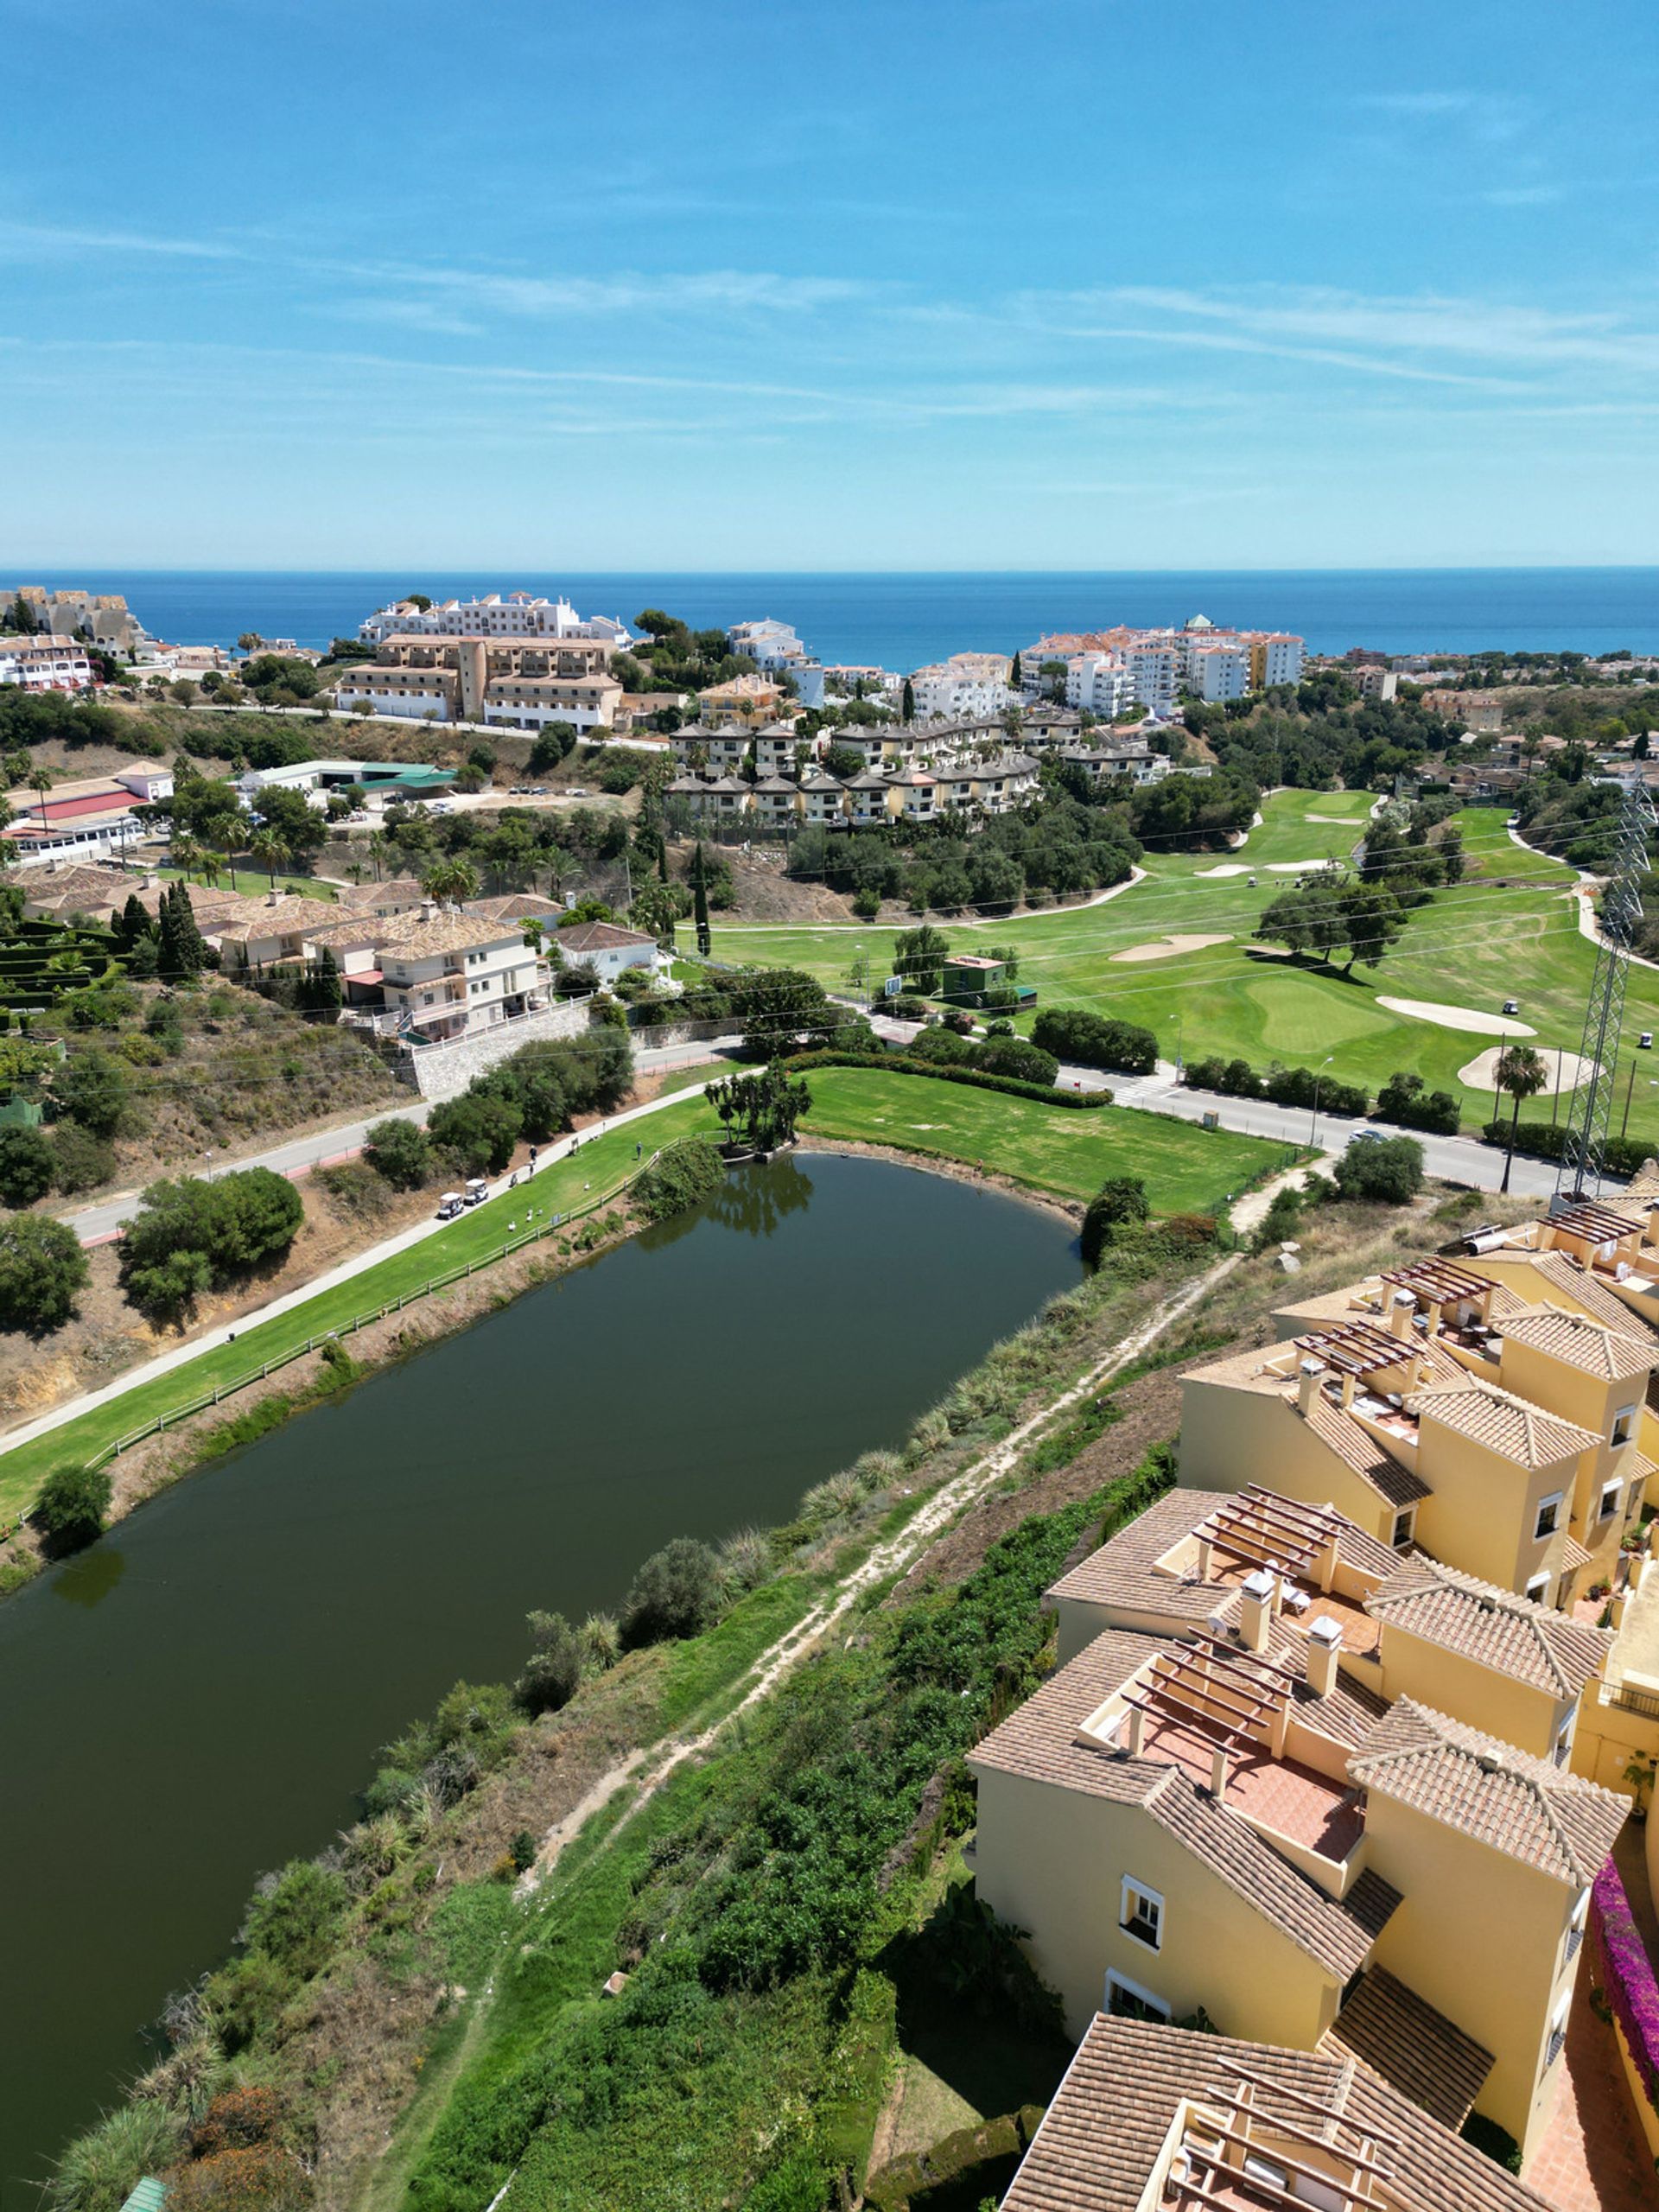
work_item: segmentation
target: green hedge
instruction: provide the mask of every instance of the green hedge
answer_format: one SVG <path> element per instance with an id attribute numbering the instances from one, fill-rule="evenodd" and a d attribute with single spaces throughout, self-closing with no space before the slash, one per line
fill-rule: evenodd
<path id="1" fill-rule="evenodd" d="M 792 1073 L 817 1067 L 842 1066 L 905 1072 L 1027 1098 L 1046 1104 L 1084 1109 L 1111 1105 L 1112 1095 L 1108 1090 L 1087 1093 L 1062 1090 L 950 1064 L 939 1064 L 899 1053 L 883 1054 L 882 1058 L 822 1050 L 793 1056 L 786 1063 Z"/>
<path id="2" fill-rule="evenodd" d="M 1554 1160 L 1561 1159 L 1567 1131 L 1566 1125 L 1530 1122 L 1522 1120 L 1516 1135 L 1516 1151 L 1522 1155 Z M 1654 1154 L 1654 1147 L 1647 1141 L 1609 1136 L 1605 1146 L 1605 1164 L 1611 1173 L 1628 1176 L 1636 1173 Z M 1508 1119 L 1484 1123 L 1481 1133 L 1486 1142 L 1506 1151 L 1510 1141 L 1511 1124 Z"/>

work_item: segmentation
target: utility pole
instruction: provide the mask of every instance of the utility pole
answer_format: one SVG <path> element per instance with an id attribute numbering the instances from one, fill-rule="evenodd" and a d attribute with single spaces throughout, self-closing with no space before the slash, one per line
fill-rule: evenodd
<path id="1" fill-rule="evenodd" d="M 1580 1055 L 1589 1077 L 1571 1103 L 1551 1209 L 1558 1211 L 1599 1194 L 1604 1179 L 1630 948 L 1642 912 L 1638 887 L 1648 866 L 1648 836 L 1656 819 L 1644 790 L 1637 787 L 1628 791 L 1618 818 L 1603 901 L 1595 965 L 1586 1010 Z"/>

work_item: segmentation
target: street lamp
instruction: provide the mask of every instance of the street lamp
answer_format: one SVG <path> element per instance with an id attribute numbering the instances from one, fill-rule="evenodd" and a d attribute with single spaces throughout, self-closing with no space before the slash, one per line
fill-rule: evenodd
<path id="1" fill-rule="evenodd" d="M 1184 1004 L 1172 1018 L 1177 1027 L 1178 1033 L 1175 1064 L 1178 1084 L 1181 1078 L 1184 1067 L 1184 1058 L 1182 1047 L 1184 1033 Z"/>
<path id="2" fill-rule="evenodd" d="M 1319 1108 L 1319 1095 L 1324 1068 L 1332 1064 L 1334 1055 L 1327 1056 L 1316 1072 L 1310 1131 L 1310 1146 L 1317 1147 L 1317 1118 Z"/>

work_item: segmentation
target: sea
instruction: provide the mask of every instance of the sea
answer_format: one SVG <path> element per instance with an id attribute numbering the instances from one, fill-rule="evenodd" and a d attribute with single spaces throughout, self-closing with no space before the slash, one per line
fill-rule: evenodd
<path id="1" fill-rule="evenodd" d="M 1015 652 L 1047 632 L 1179 624 L 1200 613 L 1219 626 L 1294 632 L 1321 654 L 1363 647 L 1391 654 L 1491 650 L 1659 652 L 1659 567 L 1338 570 L 696 573 L 242 571 L 43 569 L 24 561 L 0 563 L 0 581 L 122 593 L 150 632 L 170 643 L 231 645 L 248 631 L 321 648 L 386 602 L 416 589 L 436 599 L 517 589 L 569 599 L 582 613 L 611 614 L 632 624 L 645 607 L 664 608 L 698 629 L 769 616 L 788 622 L 820 660 L 907 671 L 961 651 Z"/>

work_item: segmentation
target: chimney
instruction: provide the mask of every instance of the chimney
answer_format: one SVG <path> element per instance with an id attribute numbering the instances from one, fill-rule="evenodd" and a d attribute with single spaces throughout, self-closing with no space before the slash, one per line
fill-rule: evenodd
<path id="1" fill-rule="evenodd" d="M 423 922 L 430 922 L 435 918 L 438 912 L 437 903 L 434 899 L 423 898 L 420 906 L 420 916 Z"/>
<path id="2" fill-rule="evenodd" d="M 1319 1379 L 1325 1370 L 1323 1363 L 1309 1357 L 1300 1363 L 1298 1398 L 1300 1409 L 1305 1415 L 1309 1411 L 1319 1388 Z"/>
<path id="3" fill-rule="evenodd" d="M 1431 1339 L 1437 1337 L 1442 1325 L 1444 1308 L 1442 1300 L 1429 1300 L 1427 1311 L 1427 1335 Z"/>
<path id="4" fill-rule="evenodd" d="M 1344 1409 L 1351 1408 L 1356 1389 L 1356 1377 L 1351 1370 L 1344 1371 L 1341 1379 L 1341 1403 Z"/>
<path id="5" fill-rule="evenodd" d="M 1268 1643 L 1268 1623 L 1276 1609 L 1278 1579 L 1267 1569 L 1256 1569 L 1243 1582 L 1241 1593 L 1240 1630 L 1243 1640 L 1251 1651 L 1264 1652 Z"/>
<path id="6" fill-rule="evenodd" d="M 1206 1584 L 1212 1579 L 1213 1553 L 1213 1541 L 1208 1537 L 1200 1537 L 1198 1545 L 1198 1570 L 1199 1580 Z M 1659 1531 L 1659 1521 L 1655 1521 L 1654 1529 Z"/>
<path id="7" fill-rule="evenodd" d="M 1397 1339 L 1403 1340 L 1409 1338 L 1416 1302 L 1411 1293 L 1401 1289 L 1395 1293 L 1391 1301 L 1389 1317 L 1390 1333 Z"/>
<path id="8" fill-rule="evenodd" d="M 1212 1796 L 1219 1802 L 1224 1799 L 1230 1772 L 1230 1758 L 1229 1750 L 1225 1745 L 1217 1745 L 1212 1751 L 1211 1788 Z"/>
<path id="9" fill-rule="evenodd" d="M 1319 1616 L 1310 1625 L 1307 1631 L 1306 1679 L 1316 1694 L 1322 1698 L 1330 1695 L 1337 1686 L 1338 1658 L 1343 1639 L 1340 1624 L 1328 1616 Z"/>

